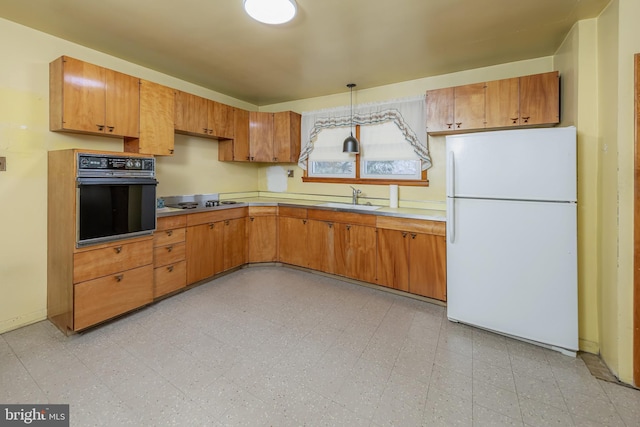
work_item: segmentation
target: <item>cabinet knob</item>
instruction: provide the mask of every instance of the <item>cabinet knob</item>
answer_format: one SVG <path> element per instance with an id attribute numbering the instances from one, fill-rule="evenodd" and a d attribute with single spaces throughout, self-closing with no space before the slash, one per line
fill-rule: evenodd
<path id="1" fill-rule="evenodd" d="M 331 228 L 333 227 L 333 223 L 327 223 L 328 227 Z"/>
<path id="2" fill-rule="evenodd" d="M 123 274 L 121 274 L 114 276 L 114 277 L 117 282 L 121 282 L 123 279 Z"/>
<path id="3" fill-rule="evenodd" d="M 512 124 L 517 124 L 518 119 L 517 117 L 515 118 L 510 118 L 511 121 L 512 119 Z"/>
<path id="4" fill-rule="evenodd" d="M 246 159 L 247 160 L 249 161 L 250 160 L 250 156 L 247 156 Z"/>
<path id="5" fill-rule="evenodd" d="M 104 125 L 96 124 L 97 127 L 99 131 L 103 131 L 104 129 Z"/>
<path id="6" fill-rule="evenodd" d="M 528 123 L 528 121 L 530 118 L 530 116 L 526 116 L 528 117 L 522 117 L 522 119 L 524 123 Z"/>
<path id="7" fill-rule="evenodd" d="M 168 252 L 172 252 L 173 248 L 173 246 L 169 246 L 166 248 Z"/>
<path id="8" fill-rule="evenodd" d="M 114 130 L 114 126 L 107 126 L 109 132 L 113 132 Z"/>
<path id="9" fill-rule="evenodd" d="M 173 154 L 174 153 L 174 149 L 169 149 L 168 152 L 169 150 L 169 154 Z"/>
<path id="10" fill-rule="evenodd" d="M 456 127 L 459 128 L 461 127 L 462 122 L 456 122 Z"/>
<path id="11" fill-rule="evenodd" d="M 114 250 L 117 254 L 121 253 L 122 249 L 122 246 L 118 246 L 120 247 L 115 247 Z"/>
<path id="12" fill-rule="evenodd" d="M 213 130 L 212 129 L 208 129 L 208 134 L 212 135 L 211 134 L 213 133 Z"/>
<path id="13" fill-rule="evenodd" d="M 415 239 L 417 235 L 414 233 L 412 233 L 411 236 L 412 239 Z"/>
<path id="14" fill-rule="evenodd" d="M 406 232 L 402 232 L 402 237 L 405 238 L 406 238 L 406 237 L 408 233 Z"/>
<path id="15" fill-rule="evenodd" d="M 306 224 L 307 222 L 306 218 L 305 220 L 304 218 L 302 221 L 303 224 Z"/>
<path id="16" fill-rule="evenodd" d="M 254 217 L 250 217 L 250 221 L 252 221 L 253 222 L 255 218 Z"/>
<path id="17" fill-rule="evenodd" d="M 225 220 L 224 223 L 227 227 L 228 226 L 230 222 L 229 220 Z"/>
<path id="18" fill-rule="evenodd" d="M 170 230 L 166 231 L 167 236 L 172 236 L 173 232 L 173 230 Z"/>
<path id="19" fill-rule="evenodd" d="M 351 225 L 346 225 L 346 230 L 350 230 L 351 229 Z"/>
<path id="20" fill-rule="evenodd" d="M 214 223 L 210 223 L 209 226 L 210 229 L 213 229 L 214 227 Z"/>
<path id="21" fill-rule="evenodd" d="M 252 155 L 250 159 L 252 161 L 254 161 L 254 157 Z"/>
<path id="22" fill-rule="evenodd" d="M 205 133 L 206 134 L 208 130 L 207 128 L 201 128 L 203 129 L 203 133 Z"/>
<path id="23" fill-rule="evenodd" d="M 174 266 L 168 266 L 167 269 L 169 272 L 173 272 L 174 268 Z"/>
<path id="24" fill-rule="evenodd" d="M 446 123 L 446 124 L 449 130 L 450 129 L 451 129 L 453 124 L 454 123 Z"/>

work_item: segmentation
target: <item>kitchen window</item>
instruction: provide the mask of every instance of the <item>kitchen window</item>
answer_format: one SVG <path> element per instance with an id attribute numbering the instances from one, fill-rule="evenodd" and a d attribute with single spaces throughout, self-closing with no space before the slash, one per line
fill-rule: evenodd
<path id="1" fill-rule="evenodd" d="M 360 154 L 342 153 L 342 143 L 351 131 L 351 116 L 343 107 L 335 109 L 304 113 L 302 127 L 307 139 L 303 141 L 299 164 L 305 171 L 302 181 L 309 182 L 361 183 L 381 184 L 398 183 L 404 185 L 428 185 L 426 170 L 431 164 L 426 144 L 426 134 L 424 110 L 424 96 L 407 101 L 403 100 L 357 106 L 353 119 L 355 134 L 360 143 Z M 417 134 L 412 128 L 421 129 Z"/>

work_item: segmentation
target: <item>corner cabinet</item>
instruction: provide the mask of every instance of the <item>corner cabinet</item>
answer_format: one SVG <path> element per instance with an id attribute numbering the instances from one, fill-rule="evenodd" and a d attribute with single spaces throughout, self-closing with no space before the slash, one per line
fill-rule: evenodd
<path id="1" fill-rule="evenodd" d="M 448 134 L 486 129 L 496 129 L 512 127 L 537 126 L 551 126 L 560 122 L 559 75 L 558 71 L 507 79 L 426 91 L 427 113 L 427 133 L 432 134 Z"/>
<path id="2" fill-rule="evenodd" d="M 75 132 L 120 137 L 139 137 L 140 91 L 140 79 L 66 56 L 63 56 L 50 63 L 50 130 L 57 131 Z"/>
<path id="3" fill-rule="evenodd" d="M 136 153 L 156 155 L 173 155 L 174 151 L 174 89 L 141 79 L 140 84 L 140 132 L 138 138 L 124 138 L 124 151 Z"/>
<path id="4" fill-rule="evenodd" d="M 272 163 L 293 163 L 297 161 L 300 154 L 301 134 L 301 114 L 289 111 L 275 113 L 255 112 L 240 112 L 236 109 L 235 126 L 235 138 L 231 141 L 221 141 L 219 148 L 219 161 L 242 161 Z"/>

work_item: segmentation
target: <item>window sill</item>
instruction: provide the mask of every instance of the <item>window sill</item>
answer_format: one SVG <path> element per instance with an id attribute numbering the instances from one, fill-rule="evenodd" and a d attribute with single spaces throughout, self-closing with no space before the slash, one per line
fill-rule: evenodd
<path id="1" fill-rule="evenodd" d="M 301 181 L 305 182 L 346 184 L 356 184 L 379 185 L 387 185 L 394 184 L 404 186 L 420 186 L 429 187 L 429 180 L 405 180 L 383 179 L 370 179 L 348 178 L 331 178 L 313 177 L 303 176 Z"/>

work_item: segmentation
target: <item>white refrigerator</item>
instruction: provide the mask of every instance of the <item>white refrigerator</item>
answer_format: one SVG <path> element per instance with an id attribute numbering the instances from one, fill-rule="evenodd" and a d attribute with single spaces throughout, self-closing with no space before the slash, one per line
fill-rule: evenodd
<path id="1" fill-rule="evenodd" d="M 447 315 L 450 320 L 465 323 L 528 341 L 574 356 L 578 348 L 577 278 L 576 127 L 510 130 L 446 136 L 447 176 Z"/>

